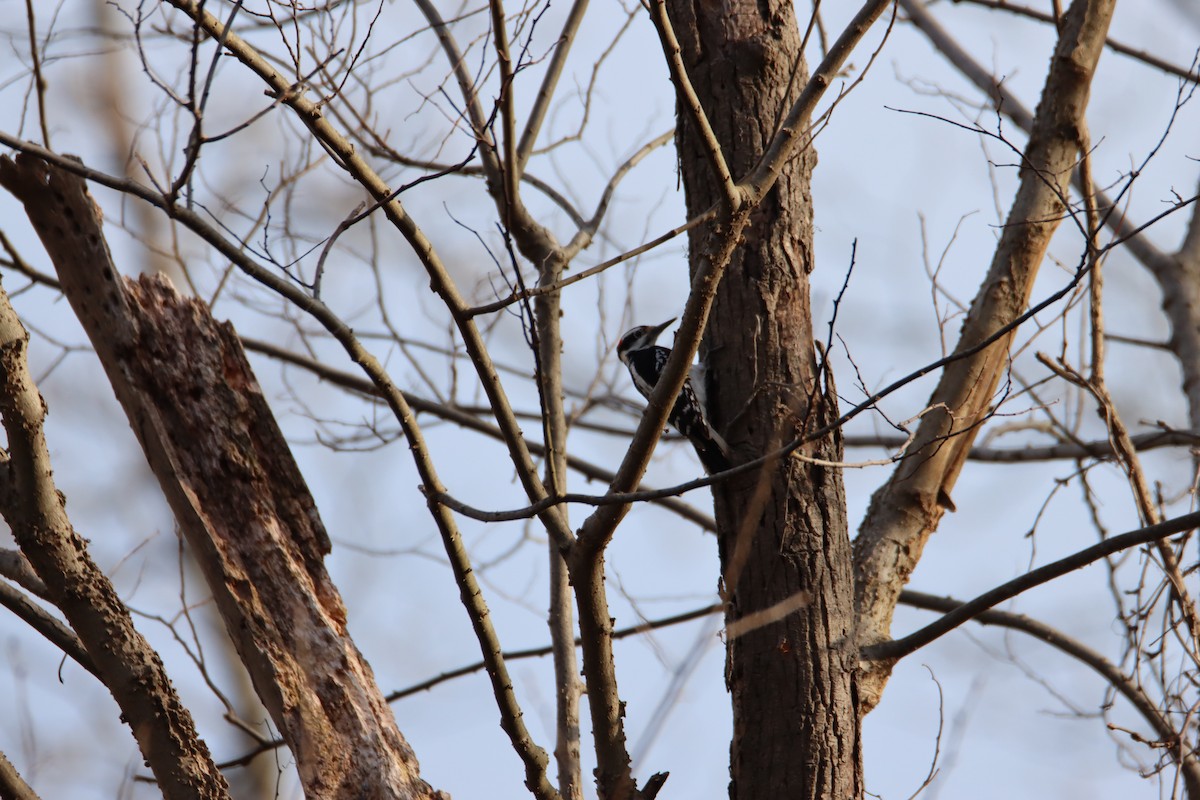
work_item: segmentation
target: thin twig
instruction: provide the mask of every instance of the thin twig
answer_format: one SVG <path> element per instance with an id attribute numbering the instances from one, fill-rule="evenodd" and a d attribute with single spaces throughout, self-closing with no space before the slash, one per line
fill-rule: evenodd
<path id="1" fill-rule="evenodd" d="M 45 96 L 47 84 L 43 75 L 41 60 L 39 56 L 33 0 L 26 0 L 26 8 L 30 49 L 31 58 L 37 104 L 38 116 L 44 144 L 47 148 L 51 147 L 49 128 L 47 121 Z"/>

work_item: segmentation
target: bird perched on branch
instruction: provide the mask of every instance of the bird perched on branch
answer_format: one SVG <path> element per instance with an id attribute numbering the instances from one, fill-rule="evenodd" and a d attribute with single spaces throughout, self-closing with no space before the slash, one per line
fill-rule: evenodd
<path id="1" fill-rule="evenodd" d="M 705 400 L 705 383 L 702 366 L 693 365 L 668 417 L 669 424 L 692 443 L 706 472 L 713 474 L 730 468 L 729 449 L 722 437 L 714 431 L 709 421 Z M 633 382 L 639 393 L 648 399 L 656 385 L 670 355 L 670 349 L 656 344 L 657 338 L 674 319 L 655 326 L 637 326 L 626 332 L 616 346 L 619 359 L 628 367 Z"/>

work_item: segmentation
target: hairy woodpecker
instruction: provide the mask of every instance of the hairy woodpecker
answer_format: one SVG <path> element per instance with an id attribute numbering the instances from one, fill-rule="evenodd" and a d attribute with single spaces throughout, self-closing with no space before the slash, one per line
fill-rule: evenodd
<path id="1" fill-rule="evenodd" d="M 711 427 L 705 405 L 705 384 L 703 367 L 693 365 L 668 417 L 668 422 L 694 446 L 702 464 L 709 474 L 730 469 L 728 444 Z M 656 344 L 657 338 L 674 319 L 655 326 L 637 326 L 626 332 L 616 346 L 619 359 L 628 367 L 633 382 L 639 393 L 648 399 L 656 385 L 671 352 L 668 348 Z"/>

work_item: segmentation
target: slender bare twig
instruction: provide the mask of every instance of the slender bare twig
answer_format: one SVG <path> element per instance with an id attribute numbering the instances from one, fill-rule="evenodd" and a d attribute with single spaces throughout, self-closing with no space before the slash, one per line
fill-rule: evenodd
<path id="1" fill-rule="evenodd" d="M 477 140 L 486 178 L 493 197 L 503 197 L 503 192 L 499 190 L 501 167 L 495 142 L 488 128 L 487 119 L 479 102 L 473 79 L 467 69 L 464 56 L 445 21 L 431 0 L 413 0 L 431 27 L 452 69 L 461 94 L 465 101 L 471 131 Z"/>
<path id="2" fill-rule="evenodd" d="M 660 619 L 652 620 L 614 630 L 612 634 L 613 639 L 618 640 L 677 625 L 719 613 L 724 609 L 723 604 L 718 603 Z M 442 673 L 388 694 L 385 698 L 391 703 L 432 689 L 441 684 L 487 669 L 488 662 L 480 660 Z M 275 739 L 263 743 L 249 752 L 229 761 L 221 762 L 218 766 L 223 769 L 244 765 L 263 752 L 283 746 L 283 739 Z M 554 644 L 530 648 L 504 651 L 503 656 L 507 662 L 548 656 L 553 653 Z M 574 643 L 577 647 L 582 645 L 582 640 L 576 636 Z"/>
<path id="3" fill-rule="evenodd" d="M 718 603 L 672 616 L 648 621 L 614 630 L 611 635 L 614 641 L 687 622 L 722 612 L 723 604 Z M 397 690 L 387 695 L 389 702 L 398 700 L 430 689 L 440 684 L 484 669 L 487 665 L 482 661 L 478 661 L 440 674 L 403 689 Z M 505 652 L 505 657 L 510 661 L 551 655 L 553 644 L 538 647 Z M 576 637 L 575 646 L 581 646 L 581 640 Z"/>
<path id="4" fill-rule="evenodd" d="M 502 175 L 503 197 L 497 196 L 504 225 L 512 225 L 507 210 L 516 210 L 520 205 L 516 134 L 514 68 L 508 40 L 507 22 L 502 0 L 489 0 L 494 47 L 500 74 L 500 96 L 498 102 L 503 133 L 499 139 L 503 154 L 503 170 Z M 466 99 L 469 104 L 474 98 L 467 95 Z"/>
<path id="5" fill-rule="evenodd" d="M 508 297 L 469 309 L 467 313 L 472 316 L 495 312 L 522 300 L 553 292 L 582 281 L 651 250 L 699 225 L 715 218 L 718 209 L 714 206 L 701 214 L 674 228 L 628 251 L 559 281 L 554 284 L 510 292 Z"/>
<path id="6" fill-rule="evenodd" d="M 520 480 L 534 503 L 546 494 L 535 469 L 505 392 L 495 372 L 481 334 L 466 313 L 468 306 L 430 242 L 387 185 L 347 140 L 328 121 L 317 104 L 305 96 L 303 89 L 291 85 L 248 44 L 235 33 L 226 32 L 220 21 L 203 9 L 196 0 L 172 0 L 172 5 L 199 22 L 211 36 L 225 38 L 227 49 L 269 86 L 274 95 L 281 97 L 310 131 L 364 189 L 377 201 L 383 201 L 382 209 L 389 220 L 407 240 L 427 271 L 432 286 L 455 319 L 465 347 L 475 366 L 509 448 Z M 323 309 L 318 317 L 323 323 L 335 319 L 323 304 L 256 266 L 247 270 L 247 258 L 233 260 L 244 271 L 277 291 L 286 290 L 285 297 L 308 313 Z M 541 518 L 551 535 L 563 546 L 573 539 L 572 534 L 552 512 Z M 343 346 L 349 346 L 366 355 L 361 345 L 352 344 L 353 333 L 339 321 L 336 325 L 343 329 Z M 174 213 L 190 227 L 205 223 L 185 210 Z M 151 202 L 161 204 L 153 193 L 145 192 Z M 488 146 L 479 148 L 487 163 Z M 378 376 L 387 379 L 380 366 Z"/>
<path id="7" fill-rule="evenodd" d="M 694 128 L 712 173 L 720 185 L 723 201 L 731 209 L 736 209 L 742 200 L 723 154 L 722 149 L 688 75 L 682 57 L 680 45 L 667 12 L 665 0 L 649 0 L 648 8 L 667 62 L 671 80 L 675 88 L 676 102 L 683 108 L 689 122 Z"/>
<path id="8" fill-rule="evenodd" d="M 1103 380 L 1102 371 L 1090 381 L 1060 360 L 1056 361 L 1039 352 L 1038 360 L 1067 381 L 1084 389 L 1095 398 L 1102 418 L 1108 427 L 1115 457 L 1127 476 L 1143 524 L 1156 525 L 1161 519 L 1135 448 Z M 1175 552 L 1166 541 L 1156 541 L 1156 547 L 1172 594 L 1187 625 L 1191 646 L 1187 651 L 1193 661 L 1200 665 L 1200 620 L 1195 603 L 1188 590 Z"/>
<path id="9" fill-rule="evenodd" d="M 44 145 L 48 148 L 51 146 L 48 123 L 47 122 L 45 96 L 47 88 L 47 83 L 42 72 L 42 63 L 39 54 L 33 0 L 26 0 L 26 11 L 30 49 L 38 116 Z"/>
<path id="10" fill-rule="evenodd" d="M 353 374 L 338 370 L 314 359 L 300 355 L 270 343 L 250 338 L 242 338 L 245 348 L 303 368 L 336 385 L 372 396 L 380 396 L 379 388 L 369 381 Z M 499 429 L 465 410 L 428 400 L 405 391 L 403 395 L 417 413 L 426 413 L 502 441 L 504 437 Z M 715 530 L 715 524 L 711 517 L 682 502 L 674 501 L 669 496 L 656 499 L 665 508 L 709 531 Z M 575 456 L 567 455 L 567 465 L 590 479 L 610 483 L 614 477 L 614 473 Z M 544 457 L 547 452 L 543 445 L 529 441 L 530 452 L 539 457 Z M 643 487 L 640 491 L 654 491 Z"/>
<path id="11" fill-rule="evenodd" d="M 1075 460 L 1087 458 L 1112 458 L 1112 443 L 1106 439 L 1083 442 L 1063 442 L 1051 445 L 1036 445 L 1024 447 L 999 447 L 973 446 L 967 457 L 972 460 L 993 463 L 1022 463 L 1058 460 Z M 1200 432 L 1164 428 L 1160 430 L 1130 436 L 1131 443 L 1138 452 L 1167 447 L 1200 447 Z M 855 448 L 882 447 L 892 449 L 901 447 L 909 442 L 909 437 L 882 435 L 877 436 L 847 435 L 844 439 L 845 447 Z"/>
<path id="12" fill-rule="evenodd" d="M 518 175 L 522 174 L 536 144 L 537 139 L 569 54 L 588 6 L 587 0 L 574 0 L 555 47 L 554 51 L 533 105 L 527 118 L 517 150 L 517 165 Z"/>
<path id="13" fill-rule="evenodd" d="M 835 42 L 813 73 L 804 89 L 780 125 L 779 131 L 767 148 L 755 169 L 738 183 L 739 190 L 744 193 L 744 201 L 753 204 L 759 202 L 773 186 L 784 166 L 804 141 L 809 122 L 816 105 L 868 30 L 895 0 L 867 0 Z"/>

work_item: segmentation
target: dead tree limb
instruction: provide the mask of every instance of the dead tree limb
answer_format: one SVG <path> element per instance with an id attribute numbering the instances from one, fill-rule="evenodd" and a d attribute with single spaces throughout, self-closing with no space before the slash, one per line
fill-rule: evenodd
<path id="1" fill-rule="evenodd" d="M 92 663 L 116 701 L 161 789 L 165 798 L 229 798 L 228 787 L 197 731 L 192 717 L 180 701 L 157 653 L 135 628 L 129 612 L 108 579 L 91 558 L 85 540 L 75 532 L 65 510 L 65 497 L 56 489 L 43 425 L 47 409 L 28 370 L 27 353 L 29 337 L 4 291 L 0 290 L 0 413 L 7 438 L 7 452 L 2 477 L 4 501 L 0 508 L 20 548 L 83 644 Z M 0 161 L 0 181 L 8 186 L 10 162 Z"/>
<path id="2" fill-rule="evenodd" d="M 232 325 L 217 323 L 202 302 L 181 298 L 164 278 L 122 279 L 114 266 L 100 227 L 100 217 L 82 179 L 32 156 L 0 161 L 0 179 L 23 203 L 56 268 L 64 292 L 83 325 L 204 574 L 227 629 L 261 699 L 292 749 L 307 796 L 330 798 L 434 798 L 441 795 L 420 779 L 416 756 L 399 731 L 370 668 L 347 633 L 345 607 L 322 562 L 330 544 L 310 494 L 252 372 Z"/>

